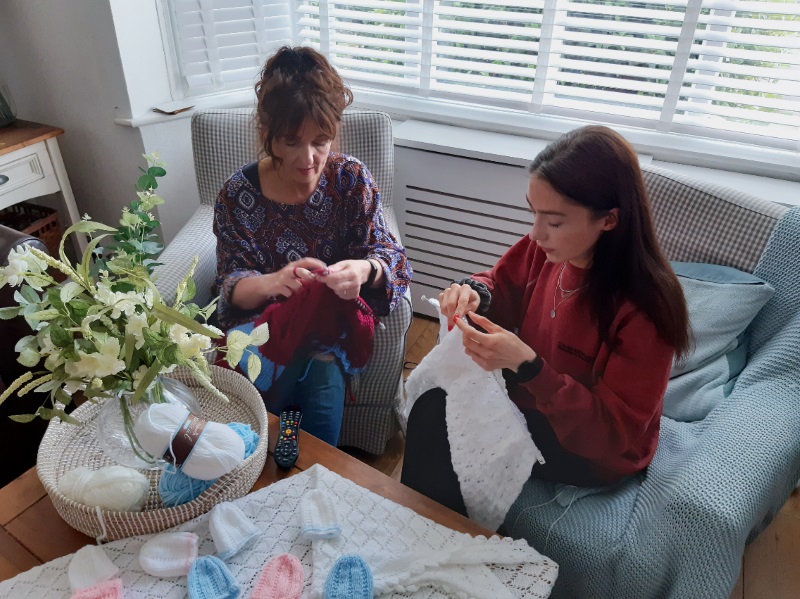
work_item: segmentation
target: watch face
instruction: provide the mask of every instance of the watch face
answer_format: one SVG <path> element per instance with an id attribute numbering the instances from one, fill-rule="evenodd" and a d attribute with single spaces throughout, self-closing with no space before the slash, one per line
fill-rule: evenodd
<path id="1" fill-rule="evenodd" d="M 517 374 L 517 379 L 521 382 L 525 382 L 532 379 L 540 372 L 542 365 L 541 359 L 537 357 L 535 360 L 523 362 L 518 369 Z"/>

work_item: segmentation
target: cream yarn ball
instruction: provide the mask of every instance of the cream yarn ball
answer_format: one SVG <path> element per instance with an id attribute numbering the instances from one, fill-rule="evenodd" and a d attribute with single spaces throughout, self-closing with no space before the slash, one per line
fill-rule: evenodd
<path id="1" fill-rule="evenodd" d="M 81 466 L 66 473 L 59 481 L 58 488 L 63 495 L 77 503 L 110 511 L 140 511 L 146 502 L 150 491 L 150 482 L 146 476 L 134 469 L 123 466 L 109 466 L 93 471 L 85 467 Z"/>
<path id="2" fill-rule="evenodd" d="M 242 437 L 230 427 L 218 422 L 208 421 L 188 457 L 180 468 L 183 473 L 192 478 L 200 480 L 212 480 L 220 477 L 234 469 L 244 460 L 245 446 Z M 150 405 L 139 417 L 134 427 L 134 432 L 143 449 L 154 456 L 161 457 L 165 455 L 179 429 L 185 421 L 190 412 L 184 407 L 176 404 L 160 403 Z"/>

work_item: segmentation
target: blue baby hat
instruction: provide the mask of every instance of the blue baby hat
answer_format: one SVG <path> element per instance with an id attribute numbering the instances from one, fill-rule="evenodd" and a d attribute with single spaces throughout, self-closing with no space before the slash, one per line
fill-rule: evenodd
<path id="1" fill-rule="evenodd" d="M 373 576 L 368 564 L 359 555 L 349 554 L 340 557 L 335 563 L 327 577 L 324 588 L 323 599 L 370 599 L 374 598 Z"/>
<path id="2" fill-rule="evenodd" d="M 239 596 L 241 589 L 228 568 L 223 561 L 215 556 L 208 555 L 197 558 L 190 567 L 187 578 L 188 595 L 190 599 L 234 599 Z"/>

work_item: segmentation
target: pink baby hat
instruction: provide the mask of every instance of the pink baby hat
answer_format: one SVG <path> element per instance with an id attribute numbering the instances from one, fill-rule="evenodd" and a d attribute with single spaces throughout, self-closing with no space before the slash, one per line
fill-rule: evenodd
<path id="1" fill-rule="evenodd" d="M 82 589 L 71 595 L 70 599 L 123 599 L 122 582 L 120 578 L 107 580 L 90 587 Z"/>
<path id="2" fill-rule="evenodd" d="M 103 548 L 97 545 L 87 545 L 76 552 L 68 567 L 68 577 L 71 589 L 74 592 L 93 587 L 99 583 L 107 581 L 118 575 L 120 569 L 111 562 Z"/>
<path id="3" fill-rule="evenodd" d="M 299 559 L 293 555 L 285 553 L 272 558 L 266 565 L 259 576 L 251 595 L 251 599 L 300 599 L 304 581 L 303 568 Z"/>
<path id="4" fill-rule="evenodd" d="M 329 494 L 319 489 L 313 489 L 306 492 L 301 499 L 299 506 L 301 530 L 301 538 L 305 540 L 328 539 L 338 537 L 341 532 L 333 502 Z"/>
<path id="5" fill-rule="evenodd" d="M 191 532 L 166 532 L 157 535 L 147 541 L 140 549 L 139 560 L 142 569 L 151 576 L 164 578 L 180 576 L 184 576 L 188 573 L 191 563 L 198 557 L 198 536 Z"/>
<path id="6" fill-rule="evenodd" d="M 215 545 L 217 554 L 221 559 L 225 560 L 233 556 L 248 545 L 260 534 L 260 530 L 255 526 L 239 507 L 229 501 L 218 504 L 212 509 L 209 522 L 210 531 Z"/>

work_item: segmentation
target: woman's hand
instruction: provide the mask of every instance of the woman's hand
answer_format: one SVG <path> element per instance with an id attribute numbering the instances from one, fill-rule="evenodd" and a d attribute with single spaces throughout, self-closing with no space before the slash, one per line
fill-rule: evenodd
<path id="1" fill-rule="evenodd" d="M 454 282 L 439 295 L 440 309 L 448 324 L 448 330 L 451 330 L 455 321 L 461 318 L 466 312 L 477 310 L 480 304 L 480 297 L 476 291 L 466 284 L 460 285 Z"/>
<path id="2" fill-rule="evenodd" d="M 352 300 L 359 296 L 361 285 L 367 281 L 372 268 L 368 260 L 343 260 L 328 267 L 328 275 L 317 275 L 317 280 L 324 283 L 338 296 L 343 299 Z"/>
<path id="3" fill-rule="evenodd" d="M 462 332 L 463 345 L 467 354 L 483 369 L 489 371 L 504 368 L 508 368 L 516 372 L 523 362 L 533 360 L 537 354 L 515 334 L 495 324 L 486 318 L 471 311 L 467 314 L 473 322 L 484 329 L 487 333 L 483 333 L 471 326 L 462 318 L 456 319 L 456 325 Z"/>
<path id="4" fill-rule="evenodd" d="M 262 307 L 268 300 L 278 297 L 287 298 L 301 290 L 304 284 L 315 280 L 315 275 L 310 271 L 318 269 L 322 270 L 326 268 L 325 262 L 308 256 L 288 264 L 276 272 L 245 278 L 239 281 L 234 288 L 232 298 L 232 303 L 239 308 L 245 310 L 252 310 Z"/>

